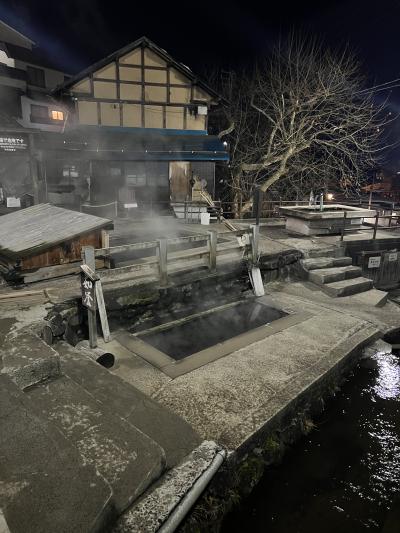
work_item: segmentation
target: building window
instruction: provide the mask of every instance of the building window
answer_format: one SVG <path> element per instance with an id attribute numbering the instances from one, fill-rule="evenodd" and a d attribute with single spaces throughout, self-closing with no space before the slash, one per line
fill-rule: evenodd
<path id="1" fill-rule="evenodd" d="M 64 116 L 63 112 L 55 110 L 52 110 L 51 113 L 51 117 L 53 120 L 57 120 L 61 121 L 64 120 Z"/>
<path id="2" fill-rule="evenodd" d="M 45 75 L 44 70 L 39 68 L 28 66 L 27 67 L 27 80 L 28 84 L 33 85 L 39 87 L 45 87 Z"/>
<path id="3" fill-rule="evenodd" d="M 37 119 L 43 119 L 48 120 L 49 116 L 49 112 L 47 106 L 43 106 L 39 105 L 31 104 L 31 114 L 32 118 Z"/>
<path id="4" fill-rule="evenodd" d="M 144 162 L 125 162 L 125 168 L 126 182 L 128 187 L 133 187 L 137 186 L 141 187 L 146 185 L 146 170 Z"/>

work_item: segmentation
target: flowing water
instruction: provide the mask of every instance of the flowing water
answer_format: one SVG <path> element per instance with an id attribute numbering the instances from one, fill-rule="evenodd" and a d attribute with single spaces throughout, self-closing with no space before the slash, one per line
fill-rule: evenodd
<path id="1" fill-rule="evenodd" d="M 355 533 L 378 531 L 384 533 L 400 533 L 400 358 L 398 353 L 384 354 L 379 352 L 369 359 L 363 359 L 336 397 L 331 401 L 316 423 L 316 429 L 295 445 L 285 456 L 282 464 L 268 468 L 261 481 L 246 501 L 225 519 L 222 529 L 223 533 L 241 532 L 292 533 Z"/>

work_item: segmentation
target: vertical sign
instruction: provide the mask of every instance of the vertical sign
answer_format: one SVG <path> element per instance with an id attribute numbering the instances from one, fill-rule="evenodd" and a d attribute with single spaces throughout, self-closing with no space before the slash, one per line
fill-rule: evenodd
<path id="1" fill-rule="evenodd" d="M 82 304 L 88 309 L 92 311 L 96 311 L 95 290 L 95 282 L 90 279 L 82 272 L 81 277 Z"/>
<path id="2" fill-rule="evenodd" d="M 83 271 L 83 276 L 81 281 L 82 291 L 82 303 L 88 310 L 89 344 L 91 348 L 97 348 L 97 331 L 95 295 L 95 281 L 94 277 L 90 278 L 89 274 L 91 270 L 95 275 L 95 261 L 94 248 L 90 246 L 83 247 L 83 262 L 89 269 L 87 272 Z M 90 284 L 86 282 L 86 288 L 84 285 L 86 279 L 92 283 Z"/>

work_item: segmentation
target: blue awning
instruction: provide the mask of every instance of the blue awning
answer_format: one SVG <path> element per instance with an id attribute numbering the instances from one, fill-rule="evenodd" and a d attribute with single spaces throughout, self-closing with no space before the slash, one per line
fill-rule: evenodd
<path id="1" fill-rule="evenodd" d="M 138 128 L 77 128 L 63 134 L 51 133 L 41 133 L 35 143 L 36 148 L 48 151 L 67 152 L 76 159 L 156 160 L 213 161 L 229 161 L 229 155 L 224 145 L 218 137 L 201 133 L 189 132 L 191 133 L 163 130 L 149 130 Z"/>

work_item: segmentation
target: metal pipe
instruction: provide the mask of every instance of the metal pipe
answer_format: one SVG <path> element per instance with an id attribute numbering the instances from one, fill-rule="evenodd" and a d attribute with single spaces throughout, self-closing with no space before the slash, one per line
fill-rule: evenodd
<path id="1" fill-rule="evenodd" d="M 346 227 L 346 223 L 347 213 L 348 212 L 344 211 L 343 216 L 343 222 L 341 234 L 341 239 L 339 240 L 343 241 L 344 240 L 344 236 Z"/>
<path id="2" fill-rule="evenodd" d="M 376 236 L 378 225 L 379 217 L 379 213 L 377 211 L 375 218 L 375 222 L 373 232 L 373 240 L 377 239 L 376 238 Z"/>
<path id="3" fill-rule="evenodd" d="M 81 351 L 90 358 L 102 366 L 106 368 L 113 368 L 115 361 L 115 357 L 112 353 L 102 349 L 98 348 L 90 349 L 84 346 L 77 346 L 79 349 Z"/>
<path id="4" fill-rule="evenodd" d="M 223 450 L 218 451 L 210 465 L 196 481 L 184 497 L 174 509 L 162 526 L 158 529 L 158 533 L 173 533 L 177 528 L 189 512 L 206 487 L 218 470 L 226 457 L 226 451 Z"/>

